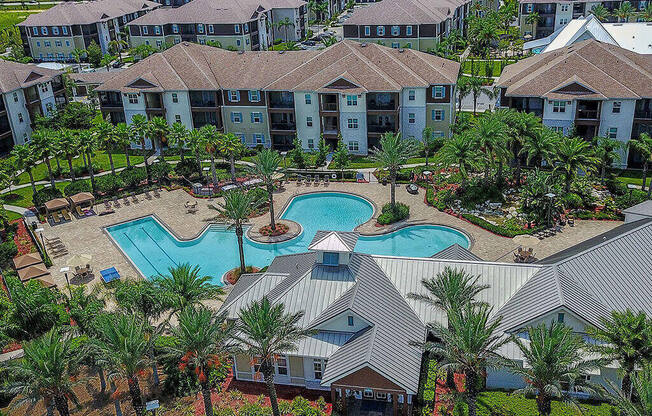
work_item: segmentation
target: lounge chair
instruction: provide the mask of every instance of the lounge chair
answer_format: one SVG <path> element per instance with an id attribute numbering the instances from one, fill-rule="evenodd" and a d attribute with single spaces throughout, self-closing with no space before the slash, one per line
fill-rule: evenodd
<path id="1" fill-rule="evenodd" d="M 127 195 L 126 194 L 123 198 L 122 202 L 125 206 L 129 206 L 130 204 L 130 202 Z"/>
<path id="2" fill-rule="evenodd" d="M 330 179 L 329 175 L 325 175 L 324 177 L 324 181 L 325 185 L 328 185 L 330 183 Z"/>
<path id="3" fill-rule="evenodd" d="M 139 203 L 139 200 L 136 195 L 135 192 L 132 192 L 131 194 L 132 202 L 135 203 Z"/>
<path id="4" fill-rule="evenodd" d="M 89 274 L 91 274 L 93 271 L 93 269 L 91 265 L 90 264 L 86 264 L 86 269 Z"/>
<path id="5" fill-rule="evenodd" d="M 47 247 L 50 249 L 65 248 L 65 245 L 60 241 L 56 242 L 46 242 Z"/>
<path id="6" fill-rule="evenodd" d="M 48 237 L 44 235 L 43 234 L 43 238 L 48 242 L 57 241 L 61 241 L 59 237 L 55 236 L 56 237 Z"/>
<path id="7" fill-rule="evenodd" d="M 312 176 L 310 175 L 306 175 L 305 180 L 305 182 L 307 185 L 311 183 L 312 179 Z"/>
<path id="8" fill-rule="evenodd" d="M 78 215 L 80 218 L 85 216 L 84 212 L 83 212 L 79 206 L 75 206 L 75 210 Z"/>
<path id="9" fill-rule="evenodd" d="M 104 205 L 106 211 L 111 210 L 111 202 L 107 200 L 108 201 L 104 201 Z"/>
<path id="10" fill-rule="evenodd" d="M 64 256 L 68 254 L 68 250 L 64 249 L 64 250 L 56 252 L 54 252 L 50 253 L 51 257 L 56 258 L 58 258 Z"/>
<path id="11" fill-rule="evenodd" d="M 67 210 L 64 209 L 60 212 L 67 221 L 71 221 L 72 219 L 71 215 L 70 214 Z"/>
<path id="12" fill-rule="evenodd" d="M 114 196 L 113 199 L 113 203 L 116 208 L 120 208 L 121 206 L 120 204 L 117 196 Z"/>
<path id="13" fill-rule="evenodd" d="M 153 190 L 154 197 L 158 198 L 162 197 L 161 196 L 158 190 L 156 189 Z"/>
<path id="14" fill-rule="evenodd" d="M 300 185 L 301 184 L 303 180 L 303 176 L 301 175 L 297 175 L 297 185 Z"/>
<path id="15" fill-rule="evenodd" d="M 152 197 L 150 193 L 148 192 L 150 191 L 145 191 L 144 195 L 146 200 L 152 200 Z"/>

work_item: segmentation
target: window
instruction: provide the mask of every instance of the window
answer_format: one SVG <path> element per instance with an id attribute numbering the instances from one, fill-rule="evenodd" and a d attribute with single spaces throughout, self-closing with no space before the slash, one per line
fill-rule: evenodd
<path id="1" fill-rule="evenodd" d="M 400 48 L 400 44 L 397 42 L 392 42 L 391 47 L 395 49 L 399 49 Z"/>
<path id="2" fill-rule="evenodd" d="M 62 42 L 58 40 L 55 41 L 55 46 L 58 47 L 62 47 Z"/>
<path id="3" fill-rule="evenodd" d="M 172 102 L 174 103 L 178 103 L 178 94 L 176 93 L 172 93 Z"/>
<path id="4" fill-rule="evenodd" d="M 432 97 L 437 99 L 446 97 L 445 96 L 445 88 L 442 86 L 434 86 L 432 90 Z"/>
<path id="5" fill-rule="evenodd" d="M 70 42 L 68 40 L 64 41 L 66 42 L 66 46 L 69 47 L 70 46 Z"/>
<path id="6" fill-rule="evenodd" d="M 398 26 L 392 26 L 391 31 L 392 35 L 395 36 L 399 36 L 400 32 L 400 27 Z"/>
<path id="7" fill-rule="evenodd" d="M 443 121 L 445 118 L 445 110 L 437 109 L 436 110 L 432 110 L 431 115 L 432 120 L 435 121 Z"/>
<path id="8" fill-rule="evenodd" d="M 566 103 L 566 101 L 553 101 L 553 113 L 565 113 Z"/>
<path id="9" fill-rule="evenodd" d="M 306 119 L 306 123 L 307 127 L 312 127 L 313 125 L 313 118 L 312 116 L 308 116 Z"/>
<path id="10" fill-rule="evenodd" d="M 127 16 L 122 16 L 122 20 L 123 24 L 126 24 L 127 22 Z"/>
<path id="11" fill-rule="evenodd" d="M 385 32 L 385 30 L 384 26 L 377 26 L 377 35 L 380 36 L 384 36 Z"/>
<path id="12" fill-rule="evenodd" d="M 612 113 L 620 113 L 621 111 L 621 107 L 622 103 L 618 101 L 617 102 L 613 102 L 612 109 Z"/>
<path id="13" fill-rule="evenodd" d="M 64 54 L 62 53 L 57 53 L 57 59 L 59 60 L 63 60 L 64 58 Z"/>
<path id="14" fill-rule="evenodd" d="M 445 137 L 445 133 L 442 131 L 433 131 L 432 136 L 434 138 L 440 138 Z"/>
<path id="15" fill-rule="evenodd" d="M 148 33 L 148 27 L 146 26 L 142 26 L 142 33 L 145 35 L 149 34 Z"/>
<path id="16" fill-rule="evenodd" d="M 252 90 L 254 91 L 249 91 L 248 96 L 249 94 L 249 101 L 254 102 L 259 102 L 260 100 L 260 91 L 256 90 Z"/>
<path id="17" fill-rule="evenodd" d="M 205 45 L 206 41 L 204 38 L 200 38 L 199 40 L 199 44 L 201 45 Z"/>
<path id="18" fill-rule="evenodd" d="M 363 393 L 363 396 L 366 398 L 373 398 L 373 390 L 369 389 L 365 389 Z"/>
<path id="19" fill-rule="evenodd" d="M 154 26 L 154 31 L 156 35 L 159 35 L 161 32 L 160 26 Z"/>
<path id="20" fill-rule="evenodd" d="M 47 35 L 48 33 L 48 31 L 47 27 L 42 27 L 41 30 L 42 35 Z"/>
<path id="21" fill-rule="evenodd" d="M 533 11 L 533 4 L 527 4 L 526 7 L 526 13 L 532 13 Z"/>
<path id="22" fill-rule="evenodd" d="M 564 128 L 561 126 L 552 126 L 551 129 L 557 133 L 562 134 L 563 136 L 564 132 Z"/>
<path id="23" fill-rule="evenodd" d="M 352 152 L 356 152 L 359 151 L 359 142 L 357 141 L 349 141 L 348 144 L 348 150 Z"/>
<path id="24" fill-rule="evenodd" d="M 247 46 L 248 44 L 249 46 L 250 42 L 249 38 L 245 38 L 245 42 Z"/>
<path id="25" fill-rule="evenodd" d="M 408 123 L 410 124 L 414 124 L 416 122 L 415 117 L 415 113 L 409 113 L 408 116 Z"/>
<path id="26" fill-rule="evenodd" d="M 409 90 L 408 93 L 408 100 L 411 101 L 415 101 L 415 90 Z"/>
<path id="27" fill-rule="evenodd" d="M 208 24 L 208 33 L 213 34 L 214 32 L 214 25 L 210 24 L 209 26 Z"/>
<path id="28" fill-rule="evenodd" d="M 157 49 L 158 48 L 160 49 L 162 46 L 162 41 L 158 40 L 156 42 Z"/>
<path id="29" fill-rule="evenodd" d="M 36 43 L 37 47 L 40 47 L 41 45 L 40 41 L 37 41 Z"/>
<path id="30" fill-rule="evenodd" d="M 176 44 L 179 44 L 180 42 L 180 38 L 176 37 L 175 37 L 173 41 L 175 45 Z"/>
<path id="31" fill-rule="evenodd" d="M 305 104 L 310 105 L 311 105 L 311 95 L 309 94 L 305 94 Z"/>
<path id="32" fill-rule="evenodd" d="M 33 31 L 32 29 L 34 35 L 38 35 L 38 29 L 37 27 L 33 27 Z"/>
<path id="33" fill-rule="evenodd" d="M 133 94 L 128 94 L 128 100 L 130 104 L 138 104 L 138 94 L 135 94 L 131 93 Z"/>
<path id="34" fill-rule="evenodd" d="M 348 316 L 347 319 L 348 326 L 354 326 L 354 317 L 352 316 Z"/>
<path id="35" fill-rule="evenodd" d="M 45 47 L 49 47 L 51 46 L 51 42 L 49 41 L 44 41 L 44 45 Z"/>
<path id="36" fill-rule="evenodd" d="M 48 92 L 48 85 L 45 83 L 41 84 L 40 85 L 40 89 L 42 93 L 44 93 Z"/>
<path id="37" fill-rule="evenodd" d="M 568 23 L 568 19 L 566 18 L 561 18 L 559 23 L 561 24 L 559 25 L 566 25 Z"/>
<path id="38" fill-rule="evenodd" d="M 180 123 L 181 123 L 181 116 L 179 115 L 175 115 L 175 122 Z"/>
<path id="39" fill-rule="evenodd" d="M 370 31 L 371 33 L 370 26 L 365 26 L 364 28 L 364 32 L 365 36 L 370 36 Z"/>
<path id="40" fill-rule="evenodd" d="M 264 144 L 264 135 L 260 133 L 255 133 L 254 135 L 253 133 L 254 142 L 257 144 Z"/>
<path id="41" fill-rule="evenodd" d="M 244 29 L 244 33 L 248 33 L 249 29 L 249 27 L 247 23 L 245 23 L 243 27 Z"/>
<path id="42" fill-rule="evenodd" d="M 406 26 L 406 34 L 407 36 L 411 36 L 412 34 L 412 26 Z"/>
<path id="43" fill-rule="evenodd" d="M 612 139 L 616 139 L 617 137 L 617 130 L 619 130 L 615 127 L 613 127 L 608 129 L 608 132 L 607 136 Z"/>
<path id="44" fill-rule="evenodd" d="M 263 123 L 262 122 L 262 113 L 260 112 L 252 112 L 251 115 L 251 122 L 257 124 Z"/>
<path id="45" fill-rule="evenodd" d="M 563 12 L 567 12 L 569 8 L 569 5 L 565 4 L 562 4 L 561 7 L 561 11 Z"/>
<path id="46" fill-rule="evenodd" d="M 24 121 L 22 113 L 18 113 L 18 120 L 20 123 L 24 123 L 22 122 Z"/>
<path id="47" fill-rule="evenodd" d="M 281 356 L 276 360 L 277 374 L 280 375 L 288 375 L 288 364 L 287 359 L 285 356 Z"/>
<path id="48" fill-rule="evenodd" d="M 349 118 L 347 121 L 347 127 L 350 129 L 358 129 L 359 125 L 358 124 L 358 119 L 356 118 Z"/>
<path id="49" fill-rule="evenodd" d="M 57 27 L 53 27 L 52 30 L 53 35 L 59 35 L 59 28 Z"/>
<path id="50" fill-rule="evenodd" d="M 197 25 L 198 33 L 204 33 L 204 28 L 203 24 L 199 24 Z"/>
<path id="51" fill-rule="evenodd" d="M 231 112 L 231 121 L 234 123 L 242 123 L 242 113 L 238 112 Z"/>
<path id="52" fill-rule="evenodd" d="M 62 31 L 63 35 L 67 35 L 68 33 L 68 28 L 64 26 L 63 28 L 62 26 Z"/>
<path id="53" fill-rule="evenodd" d="M 326 265 L 333 266 L 337 266 L 339 263 L 339 254 L 336 252 L 324 252 L 323 255 L 323 264 Z"/>
<path id="54" fill-rule="evenodd" d="M 309 139 L 307 140 L 308 146 L 309 149 L 314 149 L 314 139 Z"/>
<path id="55" fill-rule="evenodd" d="M 357 106 L 357 96 L 355 95 L 347 95 L 347 106 Z"/>
<path id="56" fill-rule="evenodd" d="M 377 392 L 376 395 L 376 399 L 383 400 L 387 400 L 387 393 L 383 392 Z"/>
<path id="57" fill-rule="evenodd" d="M 13 98 L 14 102 L 18 102 L 19 101 L 18 96 L 16 92 L 13 93 Z"/>
<path id="58" fill-rule="evenodd" d="M 319 380 L 323 379 L 322 378 L 323 372 L 325 371 L 326 365 L 328 360 L 314 359 L 313 360 L 314 379 Z"/>
<path id="59" fill-rule="evenodd" d="M 235 90 L 229 90 L 229 101 L 234 102 L 239 102 L 240 100 L 240 95 L 239 91 Z"/>
<path id="60" fill-rule="evenodd" d="M 236 45 L 239 46 L 241 46 L 241 40 L 239 39 L 236 40 Z"/>
<path id="61" fill-rule="evenodd" d="M 234 25 L 234 32 L 237 34 L 241 33 L 240 32 L 240 26 L 241 25 L 238 24 Z"/>
<path id="62" fill-rule="evenodd" d="M 180 31 L 178 31 L 178 26 L 177 24 L 173 24 L 172 27 L 172 32 L 176 34 Z"/>
<path id="63" fill-rule="evenodd" d="M 558 313 L 557 315 L 557 319 L 558 323 L 564 323 L 565 315 L 564 313 Z"/>

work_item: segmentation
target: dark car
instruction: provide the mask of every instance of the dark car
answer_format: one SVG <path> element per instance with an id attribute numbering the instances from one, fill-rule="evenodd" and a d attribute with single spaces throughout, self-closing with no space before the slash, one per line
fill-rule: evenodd
<path id="1" fill-rule="evenodd" d="M 117 61 L 112 64 L 113 69 L 114 68 L 119 68 L 123 66 L 123 63 L 119 61 Z"/>
<path id="2" fill-rule="evenodd" d="M 308 46 L 315 46 L 316 44 L 316 42 L 312 40 L 305 40 L 307 41 L 303 41 L 302 44 Z"/>

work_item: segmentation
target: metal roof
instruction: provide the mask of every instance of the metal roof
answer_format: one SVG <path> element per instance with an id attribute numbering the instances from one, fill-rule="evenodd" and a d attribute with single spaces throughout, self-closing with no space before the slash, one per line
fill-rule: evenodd
<path id="1" fill-rule="evenodd" d="M 628 208 L 622 211 L 625 214 L 631 214 L 642 215 L 652 217 L 652 200 L 648 200 L 641 203 Z"/>
<path id="2" fill-rule="evenodd" d="M 431 256 L 431 258 L 439 259 L 460 260 L 478 261 L 482 261 L 482 259 L 463 247 L 456 243 L 438 252 Z"/>
<path id="3" fill-rule="evenodd" d="M 359 233 L 355 232 L 347 232 L 325 231 L 317 231 L 312 241 L 308 247 L 309 250 L 324 251 L 351 252 L 353 251 L 359 237 Z"/>

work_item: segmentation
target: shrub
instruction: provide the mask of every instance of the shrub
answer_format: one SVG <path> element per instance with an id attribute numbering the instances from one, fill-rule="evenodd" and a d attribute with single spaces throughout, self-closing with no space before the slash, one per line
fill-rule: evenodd
<path id="1" fill-rule="evenodd" d="M 573 192 L 567 194 L 562 197 L 562 202 L 566 209 L 572 209 L 581 208 L 583 205 L 583 200 L 581 196 L 575 193 L 571 193 Z"/>
<path id="2" fill-rule="evenodd" d="M 143 181 L 147 178 L 146 171 L 144 167 L 130 167 L 132 168 L 122 170 L 119 174 L 119 177 L 122 181 L 126 187 L 135 187 L 139 185 Z"/>
<path id="3" fill-rule="evenodd" d="M 64 195 L 69 196 L 74 195 L 81 192 L 91 192 L 92 190 L 90 182 L 86 180 L 77 180 L 71 183 L 64 188 Z"/>
<path id="4" fill-rule="evenodd" d="M 532 234 L 536 229 L 520 229 L 516 230 L 511 227 L 505 227 L 493 224 L 477 216 L 470 214 L 462 214 L 462 217 L 470 222 L 483 228 L 489 231 L 499 235 L 511 238 L 517 235 L 528 234 Z"/>
<path id="5" fill-rule="evenodd" d="M 9 267 L 12 263 L 12 259 L 17 255 L 18 251 L 17 247 L 12 237 L 0 245 L 0 265 L 3 269 Z"/>
<path id="6" fill-rule="evenodd" d="M 48 188 L 43 188 L 39 190 L 34 194 L 33 198 L 33 202 L 35 207 L 40 207 L 44 205 L 47 201 L 57 198 L 63 197 L 62 192 L 58 188 L 46 187 Z"/>
<path id="7" fill-rule="evenodd" d="M 607 189 L 614 195 L 620 196 L 623 195 L 627 194 L 629 190 L 626 184 L 611 178 L 607 180 L 606 185 Z"/>
<path id="8" fill-rule="evenodd" d="M 481 204 L 488 200 L 492 202 L 504 202 L 504 197 L 499 187 L 494 184 L 485 185 L 484 181 L 477 181 L 468 185 L 463 189 L 459 199 L 461 200 L 463 208 L 464 207 L 471 210 L 476 208 L 476 205 Z"/>
<path id="9" fill-rule="evenodd" d="M 159 181 L 163 179 L 167 179 L 169 174 L 172 170 L 172 166 L 165 162 L 159 162 L 153 164 L 149 167 L 151 178 L 154 180 Z"/>
<path id="10" fill-rule="evenodd" d="M 539 416 L 535 399 L 517 395 L 512 395 L 505 392 L 493 391 L 481 392 L 478 398 L 478 416 Z M 578 411 L 573 404 L 555 400 L 552 403 L 552 409 L 551 416 L 611 416 L 616 409 L 612 406 L 605 403 L 597 404 L 579 402 L 582 412 Z M 462 406 L 460 415 L 467 416 L 467 411 L 466 406 Z"/>
<path id="11" fill-rule="evenodd" d="M 615 203 L 616 207 L 622 210 L 638 204 L 643 202 L 647 200 L 647 192 L 637 189 L 636 189 L 631 191 L 631 192 L 615 198 Z"/>
<path id="12" fill-rule="evenodd" d="M 101 193 L 110 194 L 116 193 L 120 188 L 124 187 L 124 183 L 119 176 L 110 174 L 100 176 L 95 179 L 96 186 L 96 190 Z"/>
<path id="13" fill-rule="evenodd" d="M 184 160 L 179 162 L 174 168 L 176 175 L 181 176 L 188 178 L 199 175 L 200 173 L 200 164 L 193 158 L 185 158 Z"/>
<path id="14" fill-rule="evenodd" d="M 394 209 L 389 202 L 383 206 L 381 215 L 378 218 L 377 223 L 384 225 L 390 224 L 406 219 L 409 215 L 409 207 L 405 204 L 397 202 Z"/>

